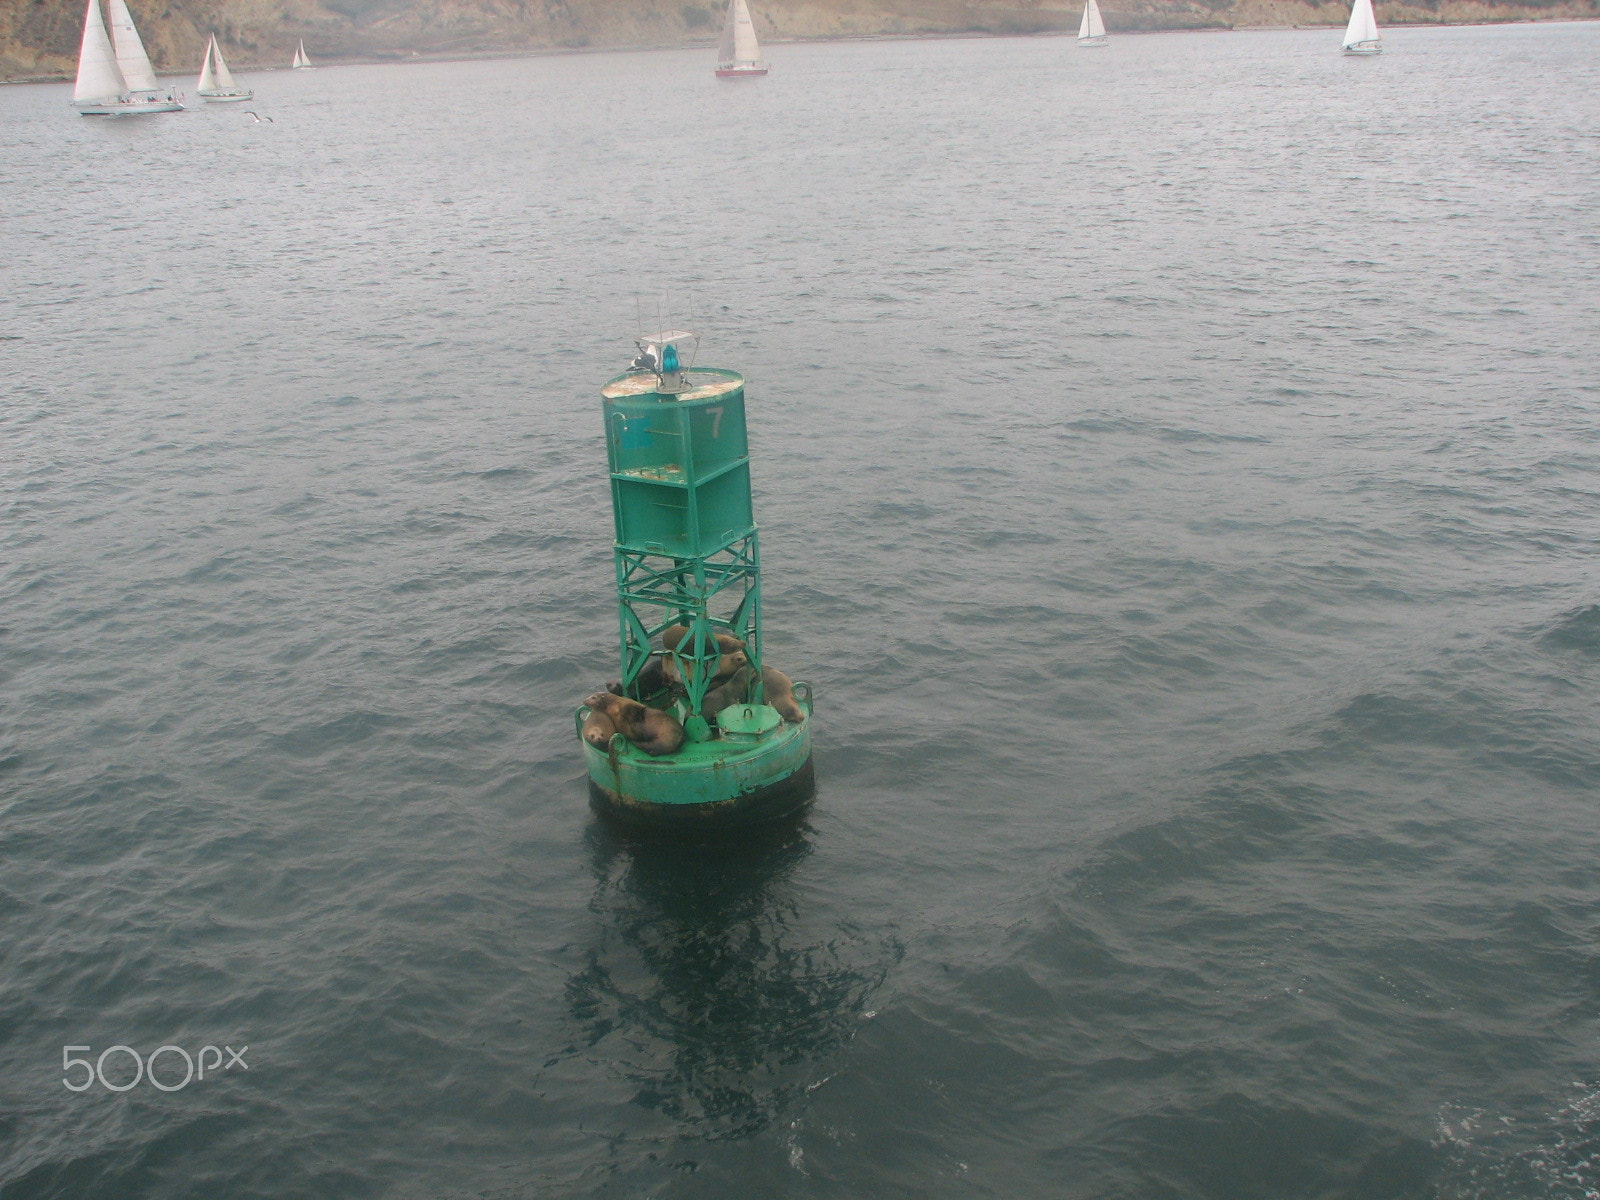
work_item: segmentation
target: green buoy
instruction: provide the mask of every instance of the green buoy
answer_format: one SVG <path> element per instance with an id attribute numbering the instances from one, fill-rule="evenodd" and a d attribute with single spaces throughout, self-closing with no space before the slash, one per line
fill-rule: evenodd
<path id="1" fill-rule="evenodd" d="M 752 509 L 743 377 L 734 371 L 693 367 L 699 335 L 679 329 L 640 338 L 632 368 L 601 389 L 612 496 L 621 675 L 609 692 L 593 695 L 574 713 L 596 806 L 631 823 L 663 826 L 739 824 L 785 817 L 805 803 L 811 792 L 810 688 L 775 671 L 763 661 L 759 536 Z"/>

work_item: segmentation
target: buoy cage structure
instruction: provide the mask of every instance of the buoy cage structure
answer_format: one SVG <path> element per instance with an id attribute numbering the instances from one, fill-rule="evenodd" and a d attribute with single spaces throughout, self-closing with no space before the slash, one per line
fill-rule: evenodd
<path id="1" fill-rule="evenodd" d="M 735 371 L 692 366 L 699 339 L 692 331 L 668 330 L 639 339 L 633 366 L 601 389 L 613 507 L 620 678 L 609 690 L 670 715 L 683 727 L 683 742 L 672 754 L 652 755 L 616 732 L 602 750 L 581 737 L 588 706 L 574 712 L 595 808 L 628 824 L 658 827 L 714 827 L 773 821 L 791 815 L 810 799 L 813 788 L 811 737 L 812 688 L 803 681 L 792 681 L 792 700 L 781 698 L 788 720 L 766 699 L 767 680 L 790 681 L 765 669 L 762 652 L 760 544 L 752 507 L 743 377 Z M 727 656 L 729 636 L 743 645 L 733 659 Z M 731 662 L 748 660 L 746 670 L 729 671 Z M 656 644 L 667 632 L 677 644 Z"/>

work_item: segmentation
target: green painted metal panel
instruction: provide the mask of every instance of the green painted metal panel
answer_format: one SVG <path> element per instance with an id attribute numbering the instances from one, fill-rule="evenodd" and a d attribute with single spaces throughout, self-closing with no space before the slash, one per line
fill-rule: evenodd
<path id="1" fill-rule="evenodd" d="M 742 377 L 735 372 L 700 368 L 687 372 L 691 388 L 669 395 L 652 390 L 653 375 L 633 373 L 615 378 L 603 390 L 606 436 L 612 486 L 616 544 L 640 552 L 685 557 L 710 555 L 745 536 L 754 528 Z"/>

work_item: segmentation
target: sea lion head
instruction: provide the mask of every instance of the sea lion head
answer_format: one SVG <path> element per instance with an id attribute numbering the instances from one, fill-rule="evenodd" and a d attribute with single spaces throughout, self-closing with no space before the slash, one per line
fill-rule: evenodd
<path id="1" fill-rule="evenodd" d="M 593 711 L 599 711 L 611 716 L 612 704 L 621 697 L 608 691 L 603 691 L 591 694 L 583 700 L 582 705 Z"/>

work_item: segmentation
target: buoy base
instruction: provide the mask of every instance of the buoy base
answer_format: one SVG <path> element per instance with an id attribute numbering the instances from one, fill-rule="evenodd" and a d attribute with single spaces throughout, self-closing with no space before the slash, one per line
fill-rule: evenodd
<path id="1" fill-rule="evenodd" d="M 811 692 L 808 685 L 796 680 L 793 694 L 805 717 L 799 722 L 783 721 L 777 711 L 763 704 L 735 704 L 718 713 L 719 733 L 704 737 L 705 723 L 700 721 L 701 736 L 689 738 L 671 755 L 651 756 L 617 733 L 604 750 L 581 739 L 582 723 L 589 711 L 581 705 L 575 714 L 595 807 L 633 825 L 663 828 L 738 826 L 777 820 L 801 808 L 813 792 L 810 734 Z"/>
<path id="2" fill-rule="evenodd" d="M 808 756 L 799 769 L 784 778 L 725 799 L 685 803 L 662 803 L 618 793 L 600 784 L 591 775 L 589 782 L 591 804 L 602 817 L 634 829 L 686 831 L 697 830 L 722 830 L 775 823 L 796 815 L 814 796 L 814 775 L 812 759 Z"/>

